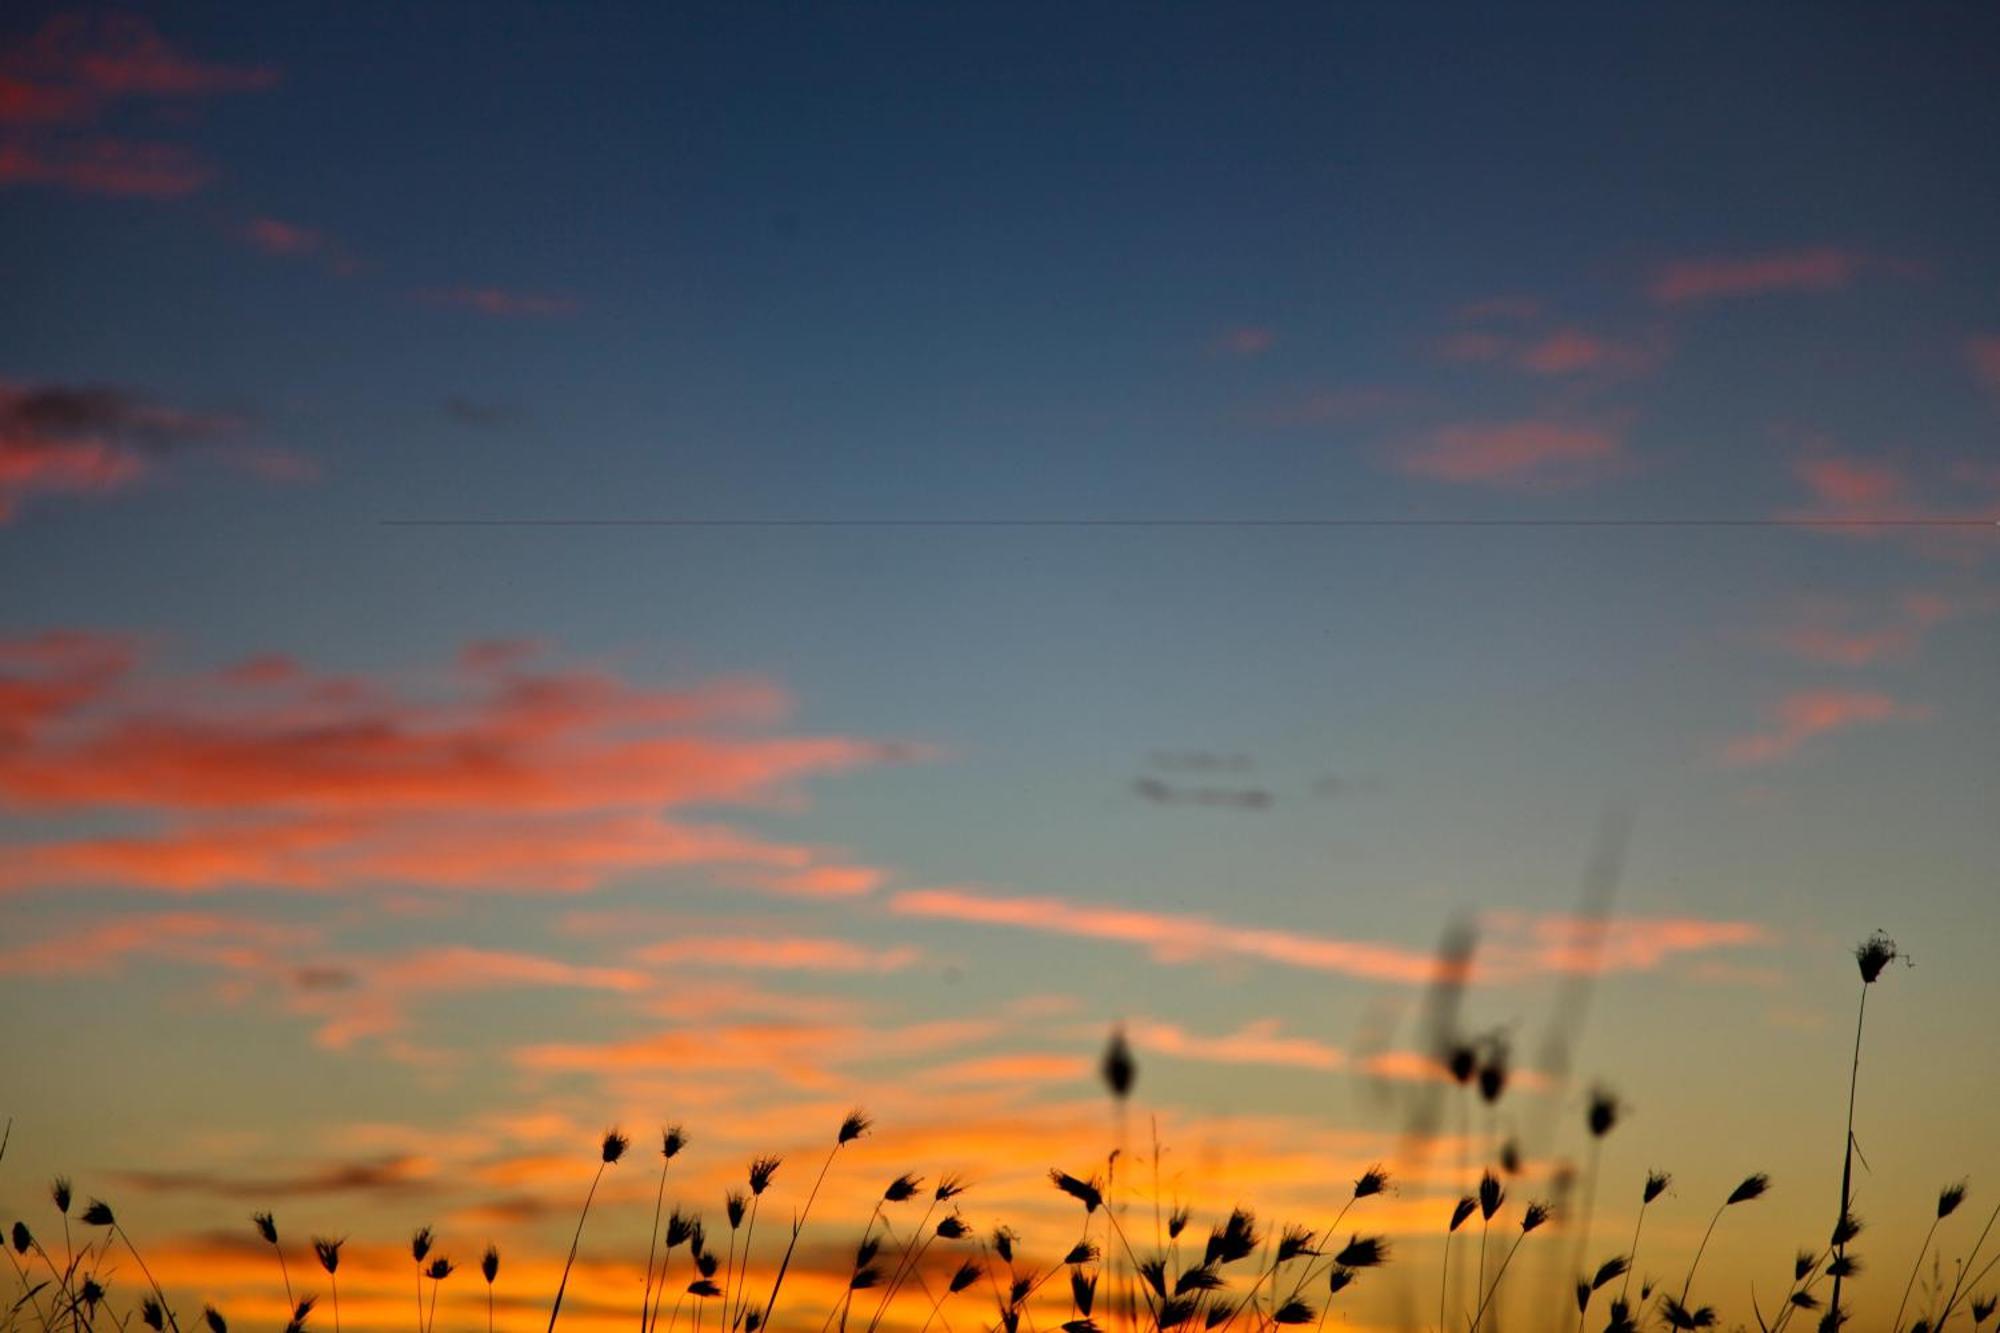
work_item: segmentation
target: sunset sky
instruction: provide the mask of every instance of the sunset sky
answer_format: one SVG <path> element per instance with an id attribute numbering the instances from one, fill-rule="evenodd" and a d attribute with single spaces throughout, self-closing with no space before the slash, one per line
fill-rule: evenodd
<path id="1" fill-rule="evenodd" d="M 1972 1179 L 1946 1265 L 2000 1198 L 2000 969 L 2000 12 L 1985 6 L 1126 6 L 179 3 L 77 10 L 27 1 L 0 12 L 0 1112 L 0 1218 L 61 1239 L 48 1176 L 112 1201 L 188 1316 L 214 1299 L 243 1331 L 282 1323 L 282 1288 L 247 1214 L 273 1209 L 302 1289 L 309 1232 L 352 1237 L 341 1292 L 353 1328 L 407 1328 L 408 1232 L 428 1222 L 461 1265 L 499 1242 L 503 1325 L 538 1328 L 606 1126 L 638 1139 L 601 1191 L 564 1317 L 612 1328 L 635 1305 L 665 1123 L 688 1128 L 667 1194 L 711 1219 L 753 1154 L 784 1155 L 760 1246 L 779 1236 L 850 1105 L 877 1122 L 833 1167 L 785 1333 L 822 1319 L 872 1200 L 897 1171 L 966 1174 L 968 1223 L 1011 1222 L 1044 1266 L 1076 1237 L 1046 1170 L 1099 1171 L 1121 1133 L 1096 1063 L 1115 1023 L 1137 1052 L 1127 1155 L 1172 1198 L 1323 1227 L 1373 1162 L 1400 1184 L 1342 1226 L 1396 1237 L 1398 1260 L 1341 1298 L 1331 1327 L 1434 1324 L 1439 1234 L 1465 1176 L 1513 1136 L 1529 1157 L 1517 1202 L 1584 1157 L 1588 1089 L 1615 1088 L 1627 1112 L 1605 1144 L 1591 1261 L 1628 1236 L 1646 1170 L 1672 1170 L 1640 1268 L 1678 1278 L 1714 1206 L 1746 1173 L 1769 1171 L 1771 1196 L 1730 1213 L 1701 1285 L 1744 1324 L 1834 1218 L 1862 936 L 1885 928 L 1909 955 L 1871 993 L 1858 1110 L 1863 1311 L 1886 1322 L 1942 1184 Z M 1457 1032 L 1507 1038 L 1515 1083 L 1461 1138 L 1434 1061 L 1438 945 L 1456 923 L 1478 938 Z M 1569 1219 L 1522 1286 L 1567 1300 Z M 441 1333 L 485 1318 L 472 1274 L 444 1286 Z M 1578 1036 L 1566 1077 L 1546 1049 L 1567 1023 Z"/>

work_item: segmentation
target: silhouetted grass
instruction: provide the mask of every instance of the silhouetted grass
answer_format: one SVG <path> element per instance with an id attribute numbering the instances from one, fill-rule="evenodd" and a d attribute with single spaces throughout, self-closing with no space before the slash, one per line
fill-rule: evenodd
<path id="1" fill-rule="evenodd" d="M 1394 1187 L 1380 1166 L 1361 1173 L 1325 1228 L 1262 1224 L 1251 1209 L 1234 1206 L 1211 1226 L 1197 1256 L 1182 1253 L 1191 1210 L 1154 1192 L 1155 1234 L 1142 1254 L 1120 1220 L 1114 1184 L 1122 1131 L 1101 1175 L 1050 1169 L 1051 1189 L 1081 1210 L 1081 1232 L 1058 1257 L 1037 1266 L 1010 1226 L 976 1239 L 954 1202 L 967 1188 L 960 1177 L 942 1174 L 929 1189 L 915 1172 L 898 1173 L 873 1200 L 832 1308 L 786 1319 L 791 1328 L 817 1318 L 824 1333 L 879 1333 L 893 1322 L 926 1333 L 982 1286 L 992 1305 L 980 1328 L 996 1333 L 1056 1333 L 1035 1321 L 1067 1295 L 1059 1333 L 1263 1333 L 1326 1322 L 1347 1291 L 1393 1260 L 1386 1237 L 1342 1232 L 1350 1214 Z M 714 1315 L 715 1333 L 759 1333 L 777 1318 L 786 1279 L 836 1155 L 871 1129 L 868 1117 L 856 1110 L 843 1118 L 795 1216 L 761 1302 L 749 1291 L 761 1202 L 774 1183 L 781 1159 L 758 1156 L 721 1201 L 730 1236 L 724 1258 L 714 1252 L 700 1216 L 667 1201 L 667 1169 L 689 1140 L 678 1126 L 662 1131 L 660 1169 L 640 1295 L 639 1333 L 675 1333 L 683 1308 L 695 1333 Z M 60 1262 L 23 1220 L 12 1223 L 4 1246 L 19 1289 L 0 1323 L 0 1333 L 129 1333 L 131 1320 L 157 1333 L 181 1333 L 174 1308 L 108 1203 L 92 1198 L 78 1220 L 103 1234 L 78 1244 L 69 1227 L 74 1195 L 68 1178 L 57 1177 L 47 1192 L 66 1233 Z M 1762 1172 L 1747 1176 L 1713 1209 L 1677 1293 L 1633 1281 L 1647 1217 L 1670 1188 L 1669 1173 L 1647 1173 L 1628 1250 L 1584 1268 L 1602 1142 L 1620 1120 L 1616 1095 L 1594 1088 L 1582 1120 L 1590 1154 L 1574 1246 L 1560 1246 L 1576 1268 L 1574 1280 L 1528 1315 L 1531 1329 L 1571 1327 L 1585 1333 L 1597 1292 L 1619 1283 L 1603 1325 L 1607 1333 L 1718 1328 L 1718 1306 L 1695 1301 L 1696 1278 L 1711 1240 L 1727 1211 L 1762 1198 L 1772 1183 Z M 1556 1219 L 1547 1202 L 1523 1207 L 1503 1251 L 1491 1253 L 1521 1161 L 1510 1139 L 1464 1195 L 1443 1206 L 1437 1329 L 1473 1333 L 1495 1326 L 1506 1277 L 1529 1235 Z M 1854 1112 L 1867 994 L 1898 951 L 1878 934 L 1854 951 L 1863 981 L 1837 1221 L 1824 1246 L 1801 1249 L 1774 1310 L 1746 1302 L 1761 1333 L 1780 1333 L 1807 1316 L 1832 1333 L 1849 1322 L 1841 1291 L 1863 1268 L 1851 1245 L 1864 1229 L 1851 1210 Z M 2000 1260 L 1985 1253 L 2000 1213 L 1996 1206 L 1947 1285 L 1937 1280 L 1913 1323 L 1902 1323 L 1940 1227 L 1968 1198 L 1963 1181 L 1941 1190 L 1889 1333 L 1936 1333 L 1963 1313 L 1976 1331 L 1995 1313 L 1996 1301 L 1982 1286 Z M 1511 1083 L 1506 1045 L 1492 1037 L 1454 1043 L 1445 1054 L 1451 1079 L 1493 1111 Z M 548 1313 L 547 1333 L 554 1333 L 605 1170 L 622 1160 L 630 1143 L 614 1129 L 596 1142 L 596 1162 Z M 411 1236 L 418 1333 L 435 1330 L 441 1287 L 457 1270 L 427 1225 Z M 257 1236 L 276 1254 L 287 1311 L 286 1333 L 310 1333 L 318 1296 L 295 1294 L 277 1220 L 261 1210 L 251 1216 Z M 1452 1256 L 1456 1236 L 1477 1213 L 1481 1229 L 1478 1284 L 1452 1307 Z M 1129 1045 L 1116 1033 L 1100 1071 L 1121 1113 L 1138 1073 Z M 331 1288 L 334 1333 L 341 1333 L 338 1274 L 344 1240 L 313 1236 L 310 1247 Z M 488 1333 L 494 1333 L 500 1253 L 488 1244 L 478 1266 L 485 1285 Z M 692 1271 L 665 1304 L 674 1253 L 685 1246 Z M 207 1333 L 229 1333 L 224 1315 L 211 1304 L 201 1309 Z M 1504 1302 L 1518 1310 L 1536 1294 L 1518 1278 Z M 893 1212 L 923 1197 L 915 1224 L 891 1226 Z M 116 1247 L 128 1255 L 139 1280 L 118 1274 Z M 857 1293 L 870 1293 L 865 1323 L 856 1312 Z M 0 1161 L 11 1140 L 11 1122 L 0 1133 Z M 927 1262 L 941 1245 L 950 1262 Z"/>

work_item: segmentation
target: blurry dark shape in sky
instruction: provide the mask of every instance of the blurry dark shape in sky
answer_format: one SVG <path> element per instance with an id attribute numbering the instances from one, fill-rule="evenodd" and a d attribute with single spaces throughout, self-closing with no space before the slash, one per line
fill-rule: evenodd
<path id="1" fill-rule="evenodd" d="M 421 1159 L 402 1154 L 360 1162 L 335 1162 L 288 1176 L 238 1177 L 205 1171 L 127 1171 L 118 1175 L 121 1182 L 146 1192 L 206 1194 L 221 1198 L 257 1201 L 291 1197 L 311 1197 L 343 1193 L 404 1194 L 424 1183 Z"/>
<path id="2" fill-rule="evenodd" d="M 1238 752 L 1220 752 L 1201 750 L 1155 750 L 1148 756 L 1147 765 L 1157 770 L 1181 772 L 1247 772 L 1253 768 L 1254 760 L 1250 755 Z"/>
<path id="3" fill-rule="evenodd" d="M 1535 1068 L 1550 1080 L 1553 1095 L 1537 1099 L 1527 1132 L 1529 1151 L 1540 1153 L 1552 1140 L 1563 1101 L 1559 1093 L 1571 1074 L 1573 1056 L 1581 1041 L 1595 989 L 1603 943 L 1626 862 L 1633 819 L 1631 811 L 1612 806 L 1599 817 L 1594 844 L 1584 872 L 1577 915 L 1585 965 L 1566 972 L 1558 986 L 1550 1017 L 1540 1040 Z"/>
<path id="4" fill-rule="evenodd" d="M 1275 797 L 1267 790 L 1260 788 L 1179 787 L 1150 777 L 1141 777 L 1132 783 L 1135 793 L 1149 802 L 1160 805 L 1195 806 L 1252 810 L 1268 809 L 1275 801 Z"/>
<path id="5" fill-rule="evenodd" d="M 457 424 L 476 429 L 501 429 L 517 424 L 525 415 L 520 409 L 507 405 L 476 400 L 460 395 L 452 395 L 445 400 L 444 409 L 447 416 Z"/>
<path id="6" fill-rule="evenodd" d="M 1460 1038 L 1462 1002 L 1477 946 L 1478 932 L 1470 919 L 1462 917 L 1448 924 L 1438 942 L 1436 978 L 1428 987 L 1419 1013 L 1416 1049 L 1432 1054 L 1442 1063 Z M 1440 1129 L 1445 1094 L 1453 1090 L 1445 1080 L 1406 1083 L 1402 1093 L 1406 1097 L 1401 1175 L 1420 1168 L 1430 1140 Z"/>

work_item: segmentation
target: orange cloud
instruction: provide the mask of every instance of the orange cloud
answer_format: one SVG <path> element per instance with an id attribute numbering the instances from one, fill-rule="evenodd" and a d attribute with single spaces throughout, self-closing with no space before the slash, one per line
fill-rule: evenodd
<path id="1" fill-rule="evenodd" d="M 852 738 L 745 735 L 743 726 L 771 722 L 789 706 L 781 691 L 760 680 L 724 680 L 684 691 L 637 686 L 600 671 L 538 669 L 515 658 L 469 657 L 440 696 L 401 693 L 391 681 L 324 674 L 278 657 L 174 682 L 141 678 L 130 648 L 112 657 L 103 640 L 44 638 L 0 645 L 0 723 L 15 742 L 0 757 L 0 805 L 43 814 L 137 821 L 139 828 L 12 845 L 0 888 L 84 882 L 192 892 L 236 885 L 330 890 L 361 883 L 583 891 L 617 875 L 676 866 L 739 867 L 798 877 L 787 889 L 852 891 L 858 870 L 813 848 L 775 843 L 724 825 L 669 818 L 680 806 L 765 805 L 802 779 L 912 757 L 919 751 Z M 839 873 L 817 886 L 810 873 L 830 862 Z"/>
<path id="2" fill-rule="evenodd" d="M 886 973 L 904 970 L 922 960 L 922 951 L 912 946 L 873 948 L 842 939 L 827 937 L 741 935 L 737 936 L 689 936 L 639 948 L 632 955 L 634 960 L 645 964 L 842 973 Z"/>
<path id="3" fill-rule="evenodd" d="M 107 973 L 131 957 L 143 955 L 223 967 L 257 966 L 271 950 L 311 945 L 321 937 L 316 929 L 199 913 L 163 913 L 121 916 L 57 933 L 35 942 L 0 951 L 0 974 L 51 976 Z"/>
<path id="4" fill-rule="evenodd" d="M 1724 746 L 1723 759 L 1734 766 L 1764 764 L 1787 758 L 1813 739 L 1860 726 L 1893 721 L 1914 721 L 1928 718 L 1929 710 L 1923 706 L 1905 704 L 1878 692 L 1827 689 L 1802 691 L 1788 696 L 1771 709 L 1766 729 L 1731 740 Z"/>
<path id="5" fill-rule="evenodd" d="M 1832 290 L 1845 286 L 1865 264 L 1863 256 L 1831 246 L 1740 257 L 1692 259 L 1668 265 L 1657 274 L 1649 290 L 1655 302 L 1678 305 L 1777 292 L 1806 292 Z"/>
<path id="6" fill-rule="evenodd" d="M 1172 1023 L 1149 1021 L 1128 1024 L 1127 1035 L 1138 1050 L 1185 1059 L 1228 1064 L 1272 1065 L 1326 1071 L 1342 1070 L 1347 1064 L 1347 1052 L 1310 1038 L 1283 1035 L 1280 1019 L 1261 1019 L 1221 1036 L 1200 1036 Z"/>
<path id="7" fill-rule="evenodd" d="M 1549 420 L 1524 420 L 1500 423 L 1465 423 L 1443 426 L 1396 452 L 1396 466 L 1413 475 L 1449 483 L 1506 486 L 1577 485 L 1621 465 L 1625 455 L 1622 433 L 1606 427 Z"/>

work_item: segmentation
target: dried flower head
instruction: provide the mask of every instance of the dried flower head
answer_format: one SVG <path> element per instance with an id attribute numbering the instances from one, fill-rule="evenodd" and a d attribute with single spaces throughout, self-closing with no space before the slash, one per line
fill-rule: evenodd
<path id="1" fill-rule="evenodd" d="M 339 1265 L 341 1249 L 345 1242 L 345 1238 L 333 1239 L 314 1236 L 311 1241 L 314 1252 L 324 1271 L 331 1275 L 335 1273 Z"/>
<path id="2" fill-rule="evenodd" d="M 1114 1028 L 1102 1058 L 1100 1071 L 1107 1086 L 1115 1098 L 1122 1100 L 1129 1096 L 1136 1078 L 1136 1066 L 1123 1026 Z"/>
<path id="3" fill-rule="evenodd" d="M 1456 1232 L 1478 1207 L 1478 1201 L 1474 1196 L 1468 1195 L 1462 1197 L 1454 1206 L 1447 1231 Z"/>
<path id="4" fill-rule="evenodd" d="M 143 1324 L 159 1333 L 165 1326 L 165 1315 L 164 1308 L 157 1299 L 149 1296 L 141 1300 L 140 1315 Z"/>
<path id="5" fill-rule="evenodd" d="M 1519 1175 L 1522 1169 L 1521 1152 L 1518 1141 L 1511 1137 L 1502 1143 L 1499 1152 L 1499 1164 L 1503 1172 L 1509 1176 Z"/>
<path id="6" fill-rule="evenodd" d="M 428 1226 L 420 1227 L 413 1235 L 410 1248 L 413 1259 L 420 1266 L 429 1255 L 434 1239 L 432 1228 Z"/>
<path id="7" fill-rule="evenodd" d="M 733 1231 L 739 1228 L 747 1211 L 748 1197 L 743 1191 L 731 1189 L 725 1194 L 725 1211 L 729 1227 Z"/>
<path id="8" fill-rule="evenodd" d="M 441 1256 L 432 1260 L 425 1275 L 435 1282 L 440 1282 L 449 1276 L 454 1270 L 454 1266 L 448 1258 Z"/>
<path id="9" fill-rule="evenodd" d="M 1318 1313 L 1312 1305 L 1300 1299 L 1294 1298 L 1283 1303 L 1270 1317 L 1276 1325 L 1300 1325 L 1314 1323 Z"/>
<path id="10" fill-rule="evenodd" d="M 212 1305 L 205 1305 L 202 1312 L 203 1321 L 211 1333 L 227 1333 L 227 1324 L 221 1313 Z"/>
<path id="11" fill-rule="evenodd" d="M 273 1215 L 269 1212 L 257 1212 L 252 1214 L 251 1219 L 258 1233 L 265 1242 L 275 1245 L 280 1242 Z"/>
<path id="12" fill-rule="evenodd" d="M 316 1302 L 316 1297 L 309 1296 L 298 1301 L 285 1328 L 285 1333 L 303 1333 Z"/>
<path id="13" fill-rule="evenodd" d="M 1659 1172 L 1649 1172 L 1645 1182 L 1642 1197 L 1642 1204 L 1649 1204 L 1657 1199 L 1672 1183 L 1671 1173 Z"/>
<path id="14" fill-rule="evenodd" d="M 1062 1262 L 1066 1265 L 1079 1265 L 1094 1261 L 1098 1256 L 1098 1249 L 1088 1241 L 1079 1241 L 1066 1253 Z"/>
<path id="15" fill-rule="evenodd" d="M 1481 1099 L 1490 1104 L 1497 1102 L 1503 1094 L 1507 1085 L 1509 1074 L 1508 1064 L 1509 1052 L 1505 1043 L 1496 1039 L 1490 1043 L 1485 1058 L 1479 1066 L 1477 1077 Z"/>
<path id="16" fill-rule="evenodd" d="M 1621 1109 L 1621 1105 L 1616 1095 L 1607 1089 L 1598 1086 L 1591 1092 L 1586 1114 L 1586 1125 L 1592 1137 L 1601 1138 L 1608 1134 L 1616 1125 Z"/>
<path id="17" fill-rule="evenodd" d="M 922 1178 L 913 1174 L 905 1173 L 892 1180 L 883 1193 L 882 1197 L 885 1202 L 902 1202 L 914 1197 L 922 1185 Z"/>
<path id="18" fill-rule="evenodd" d="M 1550 1206 L 1545 1202 L 1531 1202 L 1524 1212 L 1520 1226 L 1523 1234 L 1533 1231 L 1546 1222 L 1550 1214 Z"/>
<path id="19" fill-rule="evenodd" d="M 1167 1232 L 1170 1239 L 1177 1239 L 1185 1230 L 1191 1219 L 1191 1209 L 1185 1205 L 1177 1205 L 1169 1215 L 1167 1221 Z"/>
<path id="20" fill-rule="evenodd" d="M 675 1125 L 662 1129 L 661 1151 L 663 1158 L 669 1161 L 680 1153 L 689 1140 L 681 1125 Z"/>
<path id="21" fill-rule="evenodd" d="M 1205 1248 L 1204 1262 L 1211 1264 L 1228 1264 L 1242 1260 L 1255 1251 L 1261 1239 L 1252 1213 L 1239 1207 L 1234 1209 L 1221 1227 L 1212 1229 Z"/>
<path id="22" fill-rule="evenodd" d="M 1101 1189 L 1095 1181 L 1086 1181 L 1057 1169 L 1051 1169 L 1050 1178 L 1058 1189 L 1083 1203 L 1088 1213 L 1093 1213 L 1104 1203 Z"/>
<path id="23" fill-rule="evenodd" d="M 1281 1233 L 1276 1252 L 1276 1263 L 1284 1264 L 1302 1255 L 1317 1255 L 1318 1251 L 1313 1248 L 1314 1232 L 1302 1226 L 1288 1225 Z"/>
<path id="24" fill-rule="evenodd" d="M 1936 1218 L 1941 1220 L 1950 1216 L 1964 1201 L 1967 1191 L 1967 1182 L 1963 1180 L 1941 1190 L 1936 1204 Z"/>
<path id="25" fill-rule="evenodd" d="M 50 1190 L 51 1199 L 60 1213 L 67 1216 L 72 1202 L 72 1186 L 68 1177 L 58 1176 L 51 1181 Z"/>
<path id="26" fill-rule="evenodd" d="M 939 1202 L 948 1201 L 963 1193 L 967 1188 L 961 1177 L 955 1174 L 946 1174 L 940 1178 L 933 1192 L 934 1199 Z"/>
<path id="27" fill-rule="evenodd" d="M 1629 1272 L 1629 1260 L 1624 1256 L 1615 1256 L 1602 1263 L 1588 1283 L 1589 1290 L 1594 1292 Z"/>
<path id="28" fill-rule="evenodd" d="M 601 1161 L 606 1164 L 616 1163 L 621 1159 L 629 1146 L 629 1139 L 617 1130 L 613 1128 L 604 1134 L 601 1144 Z"/>
<path id="29" fill-rule="evenodd" d="M 858 1109 L 850 1111 L 842 1121 L 837 1134 L 837 1146 L 845 1145 L 859 1138 L 868 1131 L 872 1123 L 868 1117 Z"/>
<path id="30" fill-rule="evenodd" d="M 1352 1238 L 1334 1257 L 1336 1267 L 1354 1270 L 1376 1267 L 1387 1261 L 1389 1250 L 1388 1243 L 1384 1237 L 1357 1237 Z"/>
<path id="31" fill-rule="evenodd" d="M 764 1156 L 752 1160 L 748 1168 L 748 1185 L 753 1196 L 760 1196 L 765 1192 L 781 1162 L 781 1158 L 774 1156 Z"/>
<path id="32" fill-rule="evenodd" d="M 1725 1206 L 1756 1200 L 1766 1193 L 1769 1187 L 1769 1176 L 1764 1173 L 1757 1173 L 1745 1178 L 1731 1193 L 1725 1201 Z"/>
<path id="33" fill-rule="evenodd" d="M 1830 1238 L 1830 1242 L 1835 1248 L 1844 1247 L 1855 1239 L 1864 1228 L 1864 1222 L 1849 1210 L 1838 1220 Z"/>
<path id="34" fill-rule="evenodd" d="M 1015 1234 L 1004 1225 L 997 1225 L 994 1230 L 992 1240 L 995 1249 L 1003 1261 L 1011 1265 L 1014 1259 Z"/>
<path id="35" fill-rule="evenodd" d="M 1499 1210 L 1505 1198 L 1505 1193 L 1498 1178 L 1489 1170 L 1483 1173 L 1478 1188 L 1479 1207 L 1483 1221 L 1490 1221 Z"/>
<path id="36" fill-rule="evenodd" d="M 1328 1281 L 1329 1295 L 1336 1295 L 1352 1283 L 1356 1276 L 1354 1270 L 1337 1266 L 1330 1271 Z"/>
<path id="37" fill-rule="evenodd" d="M 489 1242 L 481 1258 L 480 1270 L 485 1281 L 489 1286 L 495 1282 L 499 1269 L 500 1257 L 496 1246 Z"/>
<path id="38" fill-rule="evenodd" d="M 101 1200 L 93 1198 L 81 1216 L 81 1220 L 88 1225 L 111 1227 L 116 1225 L 115 1215 L 109 1205 Z"/>
<path id="39" fill-rule="evenodd" d="M 961 1239 L 971 1234 L 971 1228 L 959 1215 L 953 1214 L 941 1220 L 936 1227 L 936 1236 L 949 1240 Z"/>
<path id="40" fill-rule="evenodd" d="M 1794 1272 L 1794 1283 L 1803 1281 L 1818 1265 L 1818 1257 L 1811 1251 L 1802 1249 L 1795 1255 Z"/>
<path id="41" fill-rule="evenodd" d="M 1354 1183 L 1353 1196 L 1356 1200 L 1382 1194 L 1389 1184 L 1389 1176 L 1385 1169 L 1378 1164 L 1365 1171 Z"/>
<path id="42" fill-rule="evenodd" d="M 1462 1086 L 1470 1083 L 1478 1072 L 1479 1058 L 1477 1049 L 1469 1043 L 1459 1043 L 1453 1045 L 1447 1054 L 1446 1067 L 1453 1080 Z"/>
<path id="43" fill-rule="evenodd" d="M 1662 1297 L 1660 1311 L 1662 1317 L 1669 1327 L 1678 1330 L 1695 1330 L 1712 1327 L 1717 1323 L 1716 1311 L 1706 1305 L 1691 1311 L 1671 1295 Z"/>
<path id="44" fill-rule="evenodd" d="M 1854 948 L 1854 954 L 1860 973 L 1865 985 L 1874 983 L 1888 964 L 1899 956 L 1898 947 L 1893 939 L 1878 930 Z"/>
<path id="45" fill-rule="evenodd" d="M 13 1248 L 17 1255 L 24 1255 L 34 1244 L 32 1233 L 23 1221 L 16 1220 L 11 1227 L 10 1237 Z"/>
<path id="46" fill-rule="evenodd" d="M 955 1294 L 961 1292 L 974 1284 L 982 1273 L 977 1262 L 969 1258 L 962 1261 L 959 1267 L 953 1274 L 948 1283 L 948 1293 Z"/>

